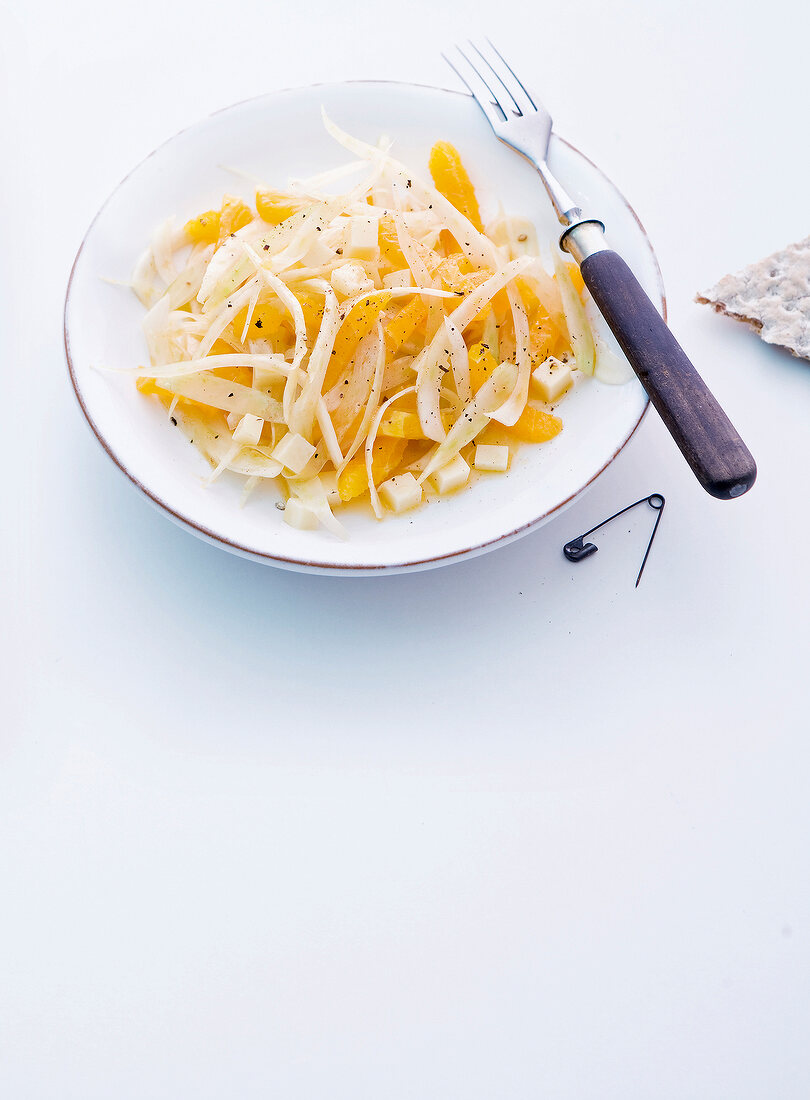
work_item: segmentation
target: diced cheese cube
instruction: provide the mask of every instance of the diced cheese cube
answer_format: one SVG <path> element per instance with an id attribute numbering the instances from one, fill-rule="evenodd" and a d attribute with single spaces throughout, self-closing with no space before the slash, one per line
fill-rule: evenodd
<path id="1" fill-rule="evenodd" d="M 539 364 L 531 374 L 531 389 L 538 397 L 547 402 L 551 402 L 557 399 L 573 382 L 573 375 L 569 363 L 564 363 L 550 355 L 543 363 Z"/>
<path id="2" fill-rule="evenodd" d="M 286 503 L 284 510 L 284 522 L 292 527 L 303 530 L 315 530 L 319 525 L 319 521 L 314 512 L 300 501 L 291 497 Z"/>
<path id="3" fill-rule="evenodd" d="M 271 456 L 283 464 L 283 466 L 295 474 L 300 473 L 315 453 L 315 447 L 300 435 L 296 433 L 289 432 L 281 439 L 272 452 Z"/>
<path id="4" fill-rule="evenodd" d="M 477 470 L 501 472 L 507 470 L 509 461 L 509 447 L 504 445 L 477 445 L 475 450 L 474 465 Z"/>
<path id="5" fill-rule="evenodd" d="M 233 438 L 234 442 L 248 445 L 254 445 L 258 444 L 261 436 L 264 421 L 261 417 L 251 414 L 245 414 L 239 422 L 233 432 Z"/>
<path id="6" fill-rule="evenodd" d="M 350 258 L 356 258 L 364 260 L 372 260 L 379 257 L 379 242 L 378 238 L 379 224 L 378 219 L 374 217 L 356 216 L 350 219 L 346 245 L 344 249 L 344 255 Z"/>
<path id="7" fill-rule="evenodd" d="M 360 264 L 352 263 L 346 263 L 335 269 L 332 273 L 330 281 L 335 292 L 345 297 L 353 297 L 374 289 L 374 283 L 367 275 L 364 268 Z"/>
<path id="8" fill-rule="evenodd" d="M 326 493 L 327 501 L 330 506 L 339 505 L 341 501 L 337 486 L 337 473 L 333 471 L 331 472 L 325 472 L 320 474 L 320 481 Z"/>
<path id="9" fill-rule="evenodd" d="M 404 269 L 392 272 L 383 277 L 382 281 L 385 288 L 409 287 L 413 285 L 413 277 L 409 268 Z"/>
<path id="10" fill-rule="evenodd" d="M 467 482 L 470 472 L 470 468 L 466 461 L 460 455 L 456 455 L 451 461 L 435 471 L 431 478 L 438 492 L 442 494 L 447 493 L 459 488 Z"/>
<path id="11" fill-rule="evenodd" d="M 388 508 L 397 513 L 404 512 L 420 503 L 422 496 L 422 489 L 411 472 L 393 477 L 380 486 L 379 493 L 381 499 Z"/>

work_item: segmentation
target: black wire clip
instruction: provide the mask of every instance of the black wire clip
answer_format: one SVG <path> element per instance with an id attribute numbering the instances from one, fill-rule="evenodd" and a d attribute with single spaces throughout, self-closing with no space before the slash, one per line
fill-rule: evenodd
<path id="1" fill-rule="evenodd" d="M 589 536 L 615 519 L 641 504 L 647 503 L 658 513 L 641 565 L 635 584 L 636 589 L 641 579 L 662 515 L 665 504 L 665 499 L 660 493 L 654 493 L 649 496 L 641 499 L 622 509 L 593 528 L 565 544 L 563 551 L 566 558 L 572 562 L 579 562 L 597 552 L 598 548 L 593 542 L 583 542 Z"/>

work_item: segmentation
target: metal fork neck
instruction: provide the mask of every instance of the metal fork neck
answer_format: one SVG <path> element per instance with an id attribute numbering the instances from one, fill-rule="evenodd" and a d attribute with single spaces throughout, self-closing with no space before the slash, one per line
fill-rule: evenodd
<path id="1" fill-rule="evenodd" d="M 551 172 L 546 162 L 547 150 L 547 142 L 545 148 L 540 148 L 536 143 L 526 142 L 524 155 L 528 155 L 531 162 L 535 165 L 561 224 L 569 226 L 582 218 L 582 212 L 575 204 L 574 200 Z"/>
<path id="2" fill-rule="evenodd" d="M 586 257 L 607 248 L 604 236 L 604 224 L 599 220 L 585 216 L 553 174 L 549 171 L 544 158 L 538 159 L 536 164 L 544 185 L 560 222 L 565 227 L 559 241 L 560 248 L 570 253 L 578 263 L 582 262 Z"/>
<path id="3" fill-rule="evenodd" d="M 558 211 L 558 219 L 563 226 L 570 228 L 579 223 L 583 220 L 583 213 L 580 207 L 574 206 L 569 209 Z"/>
<path id="4" fill-rule="evenodd" d="M 605 227 L 603 223 L 597 219 L 583 217 L 580 208 L 573 208 L 561 216 L 560 220 L 566 227 L 560 237 L 559 245 L 562 250 L 569 252 L 580 266 L 586 258 L 596 253 L 604 251 L 609 248 L 604 235 Z"/>

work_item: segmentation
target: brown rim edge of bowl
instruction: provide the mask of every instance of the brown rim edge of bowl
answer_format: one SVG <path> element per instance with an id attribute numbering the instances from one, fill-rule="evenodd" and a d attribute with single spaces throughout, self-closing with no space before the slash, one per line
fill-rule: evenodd
<path id="1" fill-rule="evenodd" d="M 289 558 L 250 548 L 213 531 L 173 508 L 141 482 L 115 454 L 93 420 L 83 398 L 71 355 L 68 327 L 68 310 L 75 271 L 89 235 L 105 208 L 131 175 L 165 146 L 206 120 L 245 104 L 283 94 L 339 85 L 385 84 L 403 88 L 415 88 L 472 98 L 459 90 L 403 81 L 366 79 L 337 82 L 317 82 L 309 85 L 280 89 L 222 107 L 197 120 L 160 143 L 123 177 L 104 202 L 88 226 L 72 264 L 66 290 L 63 318 L 63 335 L 66 359 L 73 392 L 86 421 L 99 444 L 119 470 L 155 505 L 167 513 L 180 525 L 238 555 L 284 567 L 330 574 L 377 575 L 446 564 L 493 549 L 499 544 L 515 540 L 562 510 L 593 483 L 617 457 L 635 433 L 649 409 L 649 398 L 645 403 L 634 425 L 609 458 L 582 486 L 552 508 L 513 530 L 481 543 L 436 557 L 381 565 L 308 562 L 298 558 Z M 598 166 L 570 142 L 556 134 L 557 138 L 590 165 L 616 193 L 636 223 L 649 247 L 655 270 L 663 317 L 667 319 L 667 304 L 662 274 L 654 248 L 638 215 L 624 195 Z"/>

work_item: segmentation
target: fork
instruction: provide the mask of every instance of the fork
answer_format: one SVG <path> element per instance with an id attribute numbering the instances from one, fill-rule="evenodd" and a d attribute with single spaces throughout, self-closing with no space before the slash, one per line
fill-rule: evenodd
<path id="1" fill-rule="evenodd" d="M 607 245 L 604 222 L 585 214 L 549 169 L 547 158 L 553 124 L 549 113 L 523 83 L 488 39 L 480 48 L 472 42 L 466 52 L 459 46 L 453 58 L 443 55 L 484 113 L 497 137 L 531 162 L 538 171 L 563 230 L 558 243 L 579 265 L 583 280 L 664 423 L 704 489 L 719 499 L 732 499 L 748 491 L 756 479 L 756 465 L 749 450 L 624 260 Z"/>

